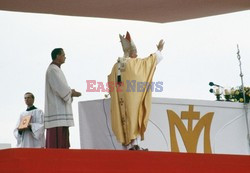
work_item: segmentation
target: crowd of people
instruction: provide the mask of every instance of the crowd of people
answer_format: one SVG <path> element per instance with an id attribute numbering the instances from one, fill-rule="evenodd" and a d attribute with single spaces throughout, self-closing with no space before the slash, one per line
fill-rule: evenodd
<path id="1" fill-rule="evenodd" d="M 157 45 L 157 51 L 146 58 L 137 58 L 137 49 L 128 31 L 125 36 L 120 35 L 120 39 L 124 53 L 123 57 L 119 58 L 113 67 L 111 72 L 108 76 L 108 82 L 115 84 L 111 92 L 110 89 L 111 103 L 110 109 L 111 115 L 111 122 L 113 133 L 115 134 L 117 141 L 123 145 L 124 149 L 129 150 L 148 150 L 140 147 L 139 142 L 144 139 L 144 134 L 146 130 L 151 108 L 152 91 L 147 88 L 151 85 L 145 85 L 143 90 L 130 92 L 127 91 L 127 82 L 132 81 L 143 82 L 150 84 L 152 81 L 156 66 L 163 58 L 161 54 L 164 45 L 164 41 L 161 39 Z M 35 96 L 30 92 L 24 93 L 24 99 L 27 106 L 26 110 L 21 113 L 14 131 L 14 135 L 17 141 L 17 147 L 26 148 L 62 148 L 69 149 L 70 147 L 69 132 L 69 127 L 74 126 L 74 122 L 72 106 L 73 97 L 77 97 L 81 96 L 81 93 L 70 87 L 67 82 L 65 75 L 61 69 L 61 65 L 64 63 L 66 58 L 64 50 L 61 48 L 55 48 L 51 53 L 52 62 L 49 65 L 46 72 L 45 83 L 45 107 L 43 111 L 34 106 Z"/>

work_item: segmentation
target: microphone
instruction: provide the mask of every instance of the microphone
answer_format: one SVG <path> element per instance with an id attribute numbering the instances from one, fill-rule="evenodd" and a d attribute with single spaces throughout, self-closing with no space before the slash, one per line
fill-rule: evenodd
<path id="1" fill-rule="evenodd" d="M 222 88 L 224 88 L 224 87 L 219 85 L 212 82 L 209 82 L 210 87 L 211 86 L 214 86 Z"/>
<path id="2" fill-rule="evenodd" d="M 212 89 L 209 90 L 210 93 L 214 93 L 214 90 Z"/>

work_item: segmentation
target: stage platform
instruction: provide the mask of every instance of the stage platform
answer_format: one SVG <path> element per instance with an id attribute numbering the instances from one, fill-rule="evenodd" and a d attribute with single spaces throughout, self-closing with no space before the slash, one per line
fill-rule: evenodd
<path id="1" fill-rule="evenodd" d="M 210 154 L 199 154 L 183 153 L 163 152 L 141 151 L 104 150 L 88 150 L 72 149 L 68 150 L 64 149 L 7 149 L 3 150 L 0 150 L 0 173 L 53 173 L 57 172 L 64 173 L 177 173 L 181 172 L 190 173 L 215 173 L 219 172 L 236 173 L 250 173 L 250 157 L 246 155 L 232 155 Z"/>

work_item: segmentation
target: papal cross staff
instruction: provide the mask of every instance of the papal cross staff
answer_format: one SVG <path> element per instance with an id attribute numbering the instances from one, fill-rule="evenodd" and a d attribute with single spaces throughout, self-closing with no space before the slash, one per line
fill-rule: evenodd
<path id="1" fill-rule="evenodd" d="M 241 87 L 243 95 L 244 102 L 243 106 L 244 106 L 245 115 L 246 119 L 247 131 L 247 136 L 249 145 L 250 147 L 250 138 L 249 129 L 248 114 L 248 105 L 246 101 L 246 97 L 244 87 L 243 76 L 241 62 L 241 58 L 240 53 L 239 46 L 237 43 L 237 58 L 239 61 L 240 72 L 241 82 Z"/>

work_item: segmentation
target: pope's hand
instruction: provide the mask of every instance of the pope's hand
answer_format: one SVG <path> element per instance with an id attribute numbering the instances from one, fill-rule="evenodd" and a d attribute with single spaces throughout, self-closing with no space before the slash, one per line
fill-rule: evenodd
<path id="1" fill-rule="evenodd" d="M 163 50 L 163 47 L 165 42 L 161 39 L 158 44 L 159 45 L 156 45 L 158 50 L 161 51 Z"/>

